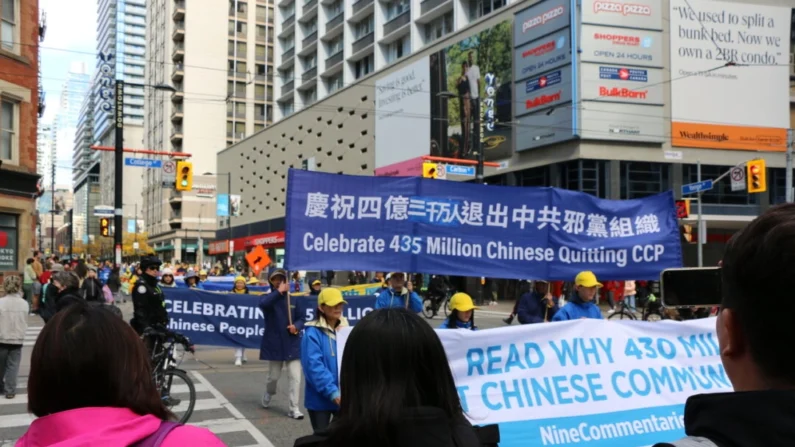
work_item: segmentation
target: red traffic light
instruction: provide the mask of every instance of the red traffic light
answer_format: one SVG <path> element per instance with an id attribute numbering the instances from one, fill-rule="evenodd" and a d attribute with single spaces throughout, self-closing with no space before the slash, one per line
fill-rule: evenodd
<path id="1" fill-rule="evenodd" d="M 751 173 L 754 175 L 758 175 L 760 170 L 758 166 L 754 165 L 750 167 Z"/>

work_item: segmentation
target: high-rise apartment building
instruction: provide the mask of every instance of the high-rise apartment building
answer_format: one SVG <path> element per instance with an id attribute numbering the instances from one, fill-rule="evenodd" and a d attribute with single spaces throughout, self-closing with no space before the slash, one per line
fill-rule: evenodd
<path id="1" fill-rule="evenodd" d="M 264 0 L 236 0 L 196 3 L 183 0 L 166 0 L 162 2 L 149 2 L 147 6 L 147 85 L 172 85 L 177 91 L 169 95 L 160 91 L 147 93 L 145 105 L 144 144 L 148 149 L 190 153 L 195 173 L 193 192 L 184 194 L 173 190 L 173 185 L 163 185 L 161 171 L 153 169 L 146 170 L 143 215 L 151 244 L 164 259 L 197 260 L 198 239 L 212 239 L 215 227 L 215 191 L 217 182 L 228 182 L 227 173 L 216 176 L 216 152 L 262 129 L 272 122 L 274 14 L 272 3 Z"/>
<path id="2" fill-rule="evenodd" d="M 53 125 L 49 123 L 39 124 L 37 131 L 37 172 L 42 178 L 42 184 L 45 188 L 52 184 L 51 175 L 55 156 L 54 149 L 54 142 Z"/>
<path id="3" fill-rule="evenodd" d="M 69 166 L 72 166 L 74 141 L 77 125 L 80 118 L 81 105 L 89 91 L 90 83 L 90 76 L 84 63 L 78 62 L 71 64 L 70 69 L 61 91 L 58 111 L 56 115 L 53 130 L 55 134 L 54 146 L 55 154 L 54 160 L 56 175 L 56 184 L 67 184 L 71 183 Z"/>
<path id="4" fill-rule="evenodd" d="M 512 2 L 506 0 L 279 0 L 276 11 L 276 65 L 275 86 L 278 96 L 275 117 L 277 121 L 325 97 L 339 89 L 428 45 L 445 35 L 465 27 L 473 21 Z"/>

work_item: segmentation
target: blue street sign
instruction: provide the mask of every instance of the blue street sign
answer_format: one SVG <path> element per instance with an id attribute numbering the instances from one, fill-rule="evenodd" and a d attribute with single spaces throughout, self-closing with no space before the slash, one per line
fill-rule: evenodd
<path id="1" fill-rule="evenodd" d="M 162 160 L 147 159 L 129 158 L 125 158 L 125 166 L 141 167 L 146 168 L 162 168 Z"/>
<path id="2" fill-rule="evenodd" d="M 475 176 L 475 167 L 469 166 L 465 166 L 453 165 L 447 164 L 445 170 L 446 170 L 446 174 L 451 175 L 471 176 Z"/>
<path id="3" fill-rule="evenodd" d="M 700 192 L 710 190 L 713 188 L 713 180 L 709 179 L 710 180 L 706 180 L 699 182 L 693 183 L 682 186 L 682 194 L 686 195 Z"/>

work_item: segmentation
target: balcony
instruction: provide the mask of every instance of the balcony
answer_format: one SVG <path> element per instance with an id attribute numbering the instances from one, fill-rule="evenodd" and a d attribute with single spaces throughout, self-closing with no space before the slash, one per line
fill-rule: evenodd
<path id="1" fill-rule="evenodd" d="M 294 80 L 290 80 L 290 81 L 284 84 L 281 88 L 281 93 L 282 97 L 286 96 L 288 94 L 293 92 L 295 86 L 294 84 Z"/>
<path id="2" fill-rule="evenodd" d="M 281 24 L 282 30 L 279 34 L 279 38 L 285 36 L 293 32 L 295 28 L 295 13 L 285 19 Z"/>
<path id="3" fill-rule="evenodd" d="M 177 41 L 183 41 L 185 36 L 185 23 L 182 19 L 178 21 L 174 21 L 173 24 L 172 40 Z"/>
<path id="4" fill-rule="evenodd" d="M 317 9 L 318 0 L 308 0 L 303 4 L 302 11 L 302 15 L 299 20 L 299 22 L 305 23 L 310 21 L 317 16 L 317 12 L 318 8 Z"/>
<path id="5" fill-rule="evenodd" d="M 365 16 L 370 14 L 373 10 L 374 0 L 359 0 L 352 5 L 352 17 L 348 20 L 353 21 L 357 21 Z"/>
<path id="6" fill-rule="evenodd" d="M 374 43 L 374 33 L 372 32 L 355 41 L 352 45 L 352 60 L 358 60 L 357 53 L 363 52 L 369 48 L 371 49 Z M 366 52 L 366 54 L 372 53 L 372 50 Z"/>
<path id="7" fill-rule="evenodd" d="M 177 82 L 182 80 L 184 76 L 184 67 L 182 63 L 178 63 L 176 64 L 175 64 L 172 70 L 171 77 L 172 81 L 173 81 Z"/>
<path id="8" fill-rule="evenodd" d="M 270 73 L 266 75 L 264 74 L 259 74 L 255 75 L 255 82 L 260 83 L 272 83 L 273 81 L 273 75 L 274 74 Z"/>
<path id="9" fill-rule="evenodd" d="M 383 34 L 385 38 L 390 37 L 391 33 L 395 35 L 395 38 L 400 36 L 396 33 L 404 27 L 408 30 L 408 25 L 410 22 L 410 9 L 405 11 L 396 17 L 389 21 L 383 25 Z"/>
<path id="10" fill-rule="evenodd" d="M 227 118 L 234 118 L 241 119 L 245 120 L 246 116 L 245 110 L 227 110 Z"/>
<path id="11" fill-rule="evenodd" d="M 229 12 L 229 18 L 234 18 L 236 17 L 245 21 L 247 18 L 247 12 L 243 12 L 234 10 L 235 9 L 230 9 Z"/>
<path id="12" fill-rule="evenodd" d="M 184 60 L 185 48 L 184 42 L 174 42 L 173 46 L 172 57 L 172 62 L 180 62 Z"/>
<path id="13" fill-rule="evenodd" d="M 425 0 L 420 3 L 420 17 L 417 18 L 417 23 L 428 23 L 448 12 L 453 10 L 453 0 Z"/>
<path id="14" fill-rule="evenodd" d="M 304 56 L 314 52 L 317 47 L 317 31 L 313 31 L 312 33 L 302 40 L 302 45 L 301 50 L 299 53 L 300 56 Z"/>
<path id="15" fill-rule="evenodd" d="M 184 116 L 184 109 L 183 104 L 175 104 L 172 108 L 171 117 L 171 121 L 174 122 L 181 122 Z"/>
<path id="16" fill-rule="evenodd" d="M 237 79 L 246 81 L 248 77 L 248 74 L 244 72 L 240 72 L 235 70 L 228 70 L 228 78 L 235 79 Z"/>
<path id="17" fill-rule="evenodd" d="M 326 22 L 325 32 L 323 36 L 323 40 L 326 41 L 330 40 L 342 33 L 343 29 L 342 25 L 344 21 L 344 13 L 341 12 L 333 18 Z"/>
<path id="18" fill-rule="evenodd" d="M 174 0 L 174 10 L 171 17 L 175 20 L 183 20 L 185 15 L 185 10 L 186 6 L 185 4 L 185 0 Z"/>
<path id="19" fill-rule="evenodd" d="M 173 103 L 182 103 L 184 99 L 184 91 L 182 90 L 182 86 L 180 83 L 179 85 L 175 84 L 174 86 L 177 90 L 176 92 L 172 92 L 171 97 L 172 104 Z"/>
<path id="20" fill-rule="evenodd" d="M 183 132 L 182 125 L 178 125 L 176 124 L 172 126 L 170 138 L 170 139 L 172 143 L 179 142 L 181 142 L 183 138 Z"/>
<path id="21" fill-rule="evenodd" d="M 227 97 L 228 98 L 233 99 L 231 98 L 245 100 L 246 96 L 246 94 L 245 90 L 241 91 L 236 91 L 229 92 L 228 90 Z"/>
<path id="22" fill-rule="evenodd" d="M 278 6 L 281 7 L 286 7 L 294 3 L 294 0 L 281 0 L 278 2 Z"/>
<path id="23" fill-rule="evenodd" d="M 343 66 L 342 64 L 344 53 L 341 49 L 340 51 L 325 60 L 325 71 L 320 75 L 323 77 L 328 77 L 337 73 L 341 71 Z"/>
<path id="24" fill-rule="evenodd" d="M 317 67 L 315 66 L 305 71 L 302 75 L 302 83 L 306 83 L 316 78 L 317 76 Z"/>
<path id="25" fill-rule="evenodd" d="M 277 68 L 284 69 L 294 65 L 295 48 L 291 48 L 283 53 L 281 59 L 281 65 Z"/>

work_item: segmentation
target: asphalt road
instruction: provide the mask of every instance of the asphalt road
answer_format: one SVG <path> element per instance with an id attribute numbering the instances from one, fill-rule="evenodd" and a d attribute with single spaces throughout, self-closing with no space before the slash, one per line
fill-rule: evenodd
<path id="1" fill-rule="evenodd" d="M 285 375 L 278 385 L 278 391 L 269 409 L 261 408 L 260 401 L 268 370 L 267 362 L 259 361 L 257 350 L 246 351 L 250 360 L 241 367 L 234 367 L 234 350 L 198 345 L 195 356 L 187 355 L 180 368 L 190 371 L 197 388 L 197 406 L 189 423 L 207 427 L 215 433 L 230 447 L 247 446 L 262 446 L 291 447 L 296 438 L 312 433 L 309 419 L 294 420 L 287 417 L 287 381 Z M 23 435 L 34 418 L 27 412 L 27 401 L 26 386 L 29 373 L 31 351 L 42 325 L 42 320 L 37 317 L 29 317 L 29 327 L 23 350 L 23 357 L 18 380 L 19 385 L 16 398 L 10 401 L 0 396 L 0 447 L 11 447 L 17 439 Z M 484 329 L 503 326 L 502 320 L 510 310 L 512 303 L 485 307 L 477 313 L 476 322 L 479 328 Z M 127 303 L 121 306 L 126 316 L 132 313 L 131 305 Z M 430 324 L 438 327 L 443 317 L 436 317 Z M 301 397 L 303 402 L 303 383 Z"/>

